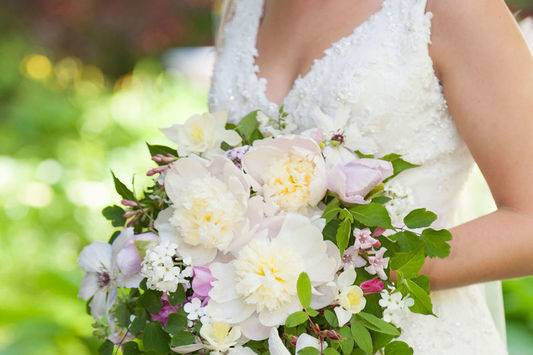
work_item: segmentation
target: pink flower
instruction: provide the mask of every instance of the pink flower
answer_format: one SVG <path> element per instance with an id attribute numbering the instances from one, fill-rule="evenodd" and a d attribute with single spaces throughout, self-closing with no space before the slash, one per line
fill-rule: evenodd
<path id="1" fill-rule="evenodd" d="M 384 257 L 384 253 L 388 250 L 385 248 L 381 248 L 373 255 L 368 257 L 369 266 L 365 267 L 365 269 L 369 274 L 373 275 L 377 275 L 383 280 L 387 280 L 387 276 L 384 270 L 388 267 L 390 257 Z"/>
<path id="2" fill-rule="evenodd" d="M 342 260 L 345 268 L 351 266 L 355 267 L 353 268 L 358 268 L 362 267 L 366 265 L 366 260 L 358 254 L 359 250 L 353 246 L 351 246 L 347 249 L 346 249 L 342 257 Z"/>
<path id="3" fill-rule="evenodd" d="M 354 238 L 355 236 L 354 247 L 357 249 L 368 249 L 372 247 L 378 240 L 373 238 L 370 229 L 366 228 L 361 230 L 362 229 L 358 229 L 356 227 L 353 232 Z"/>
<path id="4" fill-rule="evenodd" d="M 166 326 L 170 315 L 177 312 L 179 308 L 178 306 L 174 306 L 169 302 L 168 295 L 164 293 L 161 298 L 162 307 L 161 307 L 160 311 L 156 314 L 152 314 L 151 316 L 151 320 L 160 322 L 163 326 Z"/>
<path id="5" fill-rule="evenodd" d="M 393 174 L 393 168 L 391 163 L 386 161 L 375 159 L 355 159 L 345 164 L 338 164 L 328 175 L 328 189 L 337 194 L 340 199 L 346 203 L 366 204 L 365 197 L 373 188 L 382 182 Z"/>
<path id="6" fill-rule="evenodd" d="M 194 297 L 202 298 L 202 300 L 208 297 L 209 291 L 213 288 L 212 283 L 214 279 L 210 272 L 209 268 L 202 266 L 193 268 L 193 273 L 192 288 L 194 292 Z"/>
<path id="7" fill-rule="evenodd" d="M 378 293 L 381 292 L 384 288 L 384 283 L 378 278 L 373 278 L 373 279 L 365 281 L 366 282 L 361 283 L 360 287 L 363 291 L 365 295 L 370 294 Z"/>

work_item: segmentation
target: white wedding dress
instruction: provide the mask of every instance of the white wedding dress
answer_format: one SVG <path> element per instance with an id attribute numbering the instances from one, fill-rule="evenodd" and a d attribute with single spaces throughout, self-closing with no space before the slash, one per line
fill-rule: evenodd
<path id="1" fill-rule="evenodd" d="M 423 166 L 401 174 L 392 190 L 405 197 L 406 207 L 413 209 L 419 206 L 428 208 L 439 214 L 438 226 L 451 227 L 460 223 L 458 214 L 463 188 L 475 162 L 457 131 L 449 112 L 428 51 L 431 29 L 431 13 L 426 12 L 426 0 L 385 0 L 382 8 L 348 35 L 337 41 L 316 60 L 307 74 L 297 79 L 284 101 L 284 108 L 299 131 L 315 127 L 326 114 L 335 122 L 343 122 L 340 128 L 361 151 L 378 155 L 393 153 L 402 154 L 408 160 Z M 438 317 L 413 315 L 404 321 L 402 338 L 412 345 L 417 355 L 470 355 L 507 354 L 503 332 L 499 331 L 486 299 L 485 285 L 477 285 L 432 293 L 434 309 Z M 276 117 L 279 107 L 266 97 L 266 80 L 259 77 L 255 63 L 257 32 L 263 9 L 263 0 L 235 0 L 229 6 L 218 51 L 209 99 L 210 109 L 214 111 L 225 110 L 234 122 L 250 111 L 258 109 Z M 337 115 L 348 112 L 349 121 L 335 120 Z M 493 299 L 501 300 L 501 294 Z"/>

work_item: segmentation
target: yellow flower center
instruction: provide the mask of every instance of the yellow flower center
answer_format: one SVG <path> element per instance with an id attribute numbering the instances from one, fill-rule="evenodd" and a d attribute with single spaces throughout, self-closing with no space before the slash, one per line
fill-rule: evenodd
<path id="1" fill-rule="evenodd" d="M 264 187 L 266 195 L 277 205 L 285 211 L 297 211 L 308 204 L 310 196 L 310 186 L 312 182 L 315 171 L 315 166 L 314 162 L 301 155 L 293 154 L 289 154 L 286 158 L 277 162 L 271 167 Z"/>

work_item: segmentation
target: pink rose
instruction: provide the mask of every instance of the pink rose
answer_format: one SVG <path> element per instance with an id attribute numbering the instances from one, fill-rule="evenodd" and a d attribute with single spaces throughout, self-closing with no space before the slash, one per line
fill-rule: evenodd
<path id="1" fill-rule="evenodd" d="M 211 274 L 210 270 L 206 267 L 201 266 L 193 268 L 193 273 L 192 288 L 194 292 L 194 296 L 203 299 L 207 298 L 210 290 L 211 290 L 214 279 Z"/>
<path id="2" fill-rule="evenodd" d="M 337 194 L 340 199 L 346 203 L 351 203 L 364 204 L 368 203 L 364 198 L 373 188 L 382 182 L 393 174 L 393 168 L 391 163 L 386 161 L 375 159 L 354 159 L 348 163 L 337 165 L 328 175 L 328 189 Z"/>
<path id="3" fill-rule="evenodd" d="M 361 283 L 360 287 L 365 295 L 370 294 L 378 293 L 382 291 L 384 288 L 384 284 L 379 278 L 375 278 Z"/>

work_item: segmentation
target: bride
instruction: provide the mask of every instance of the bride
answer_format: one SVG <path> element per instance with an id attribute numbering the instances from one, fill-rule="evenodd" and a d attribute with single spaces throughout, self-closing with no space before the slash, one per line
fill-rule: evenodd
<path id="1" fill-rule="evenodd" d="M 211 111 L 226 110 L 235 121 L 251 110 L 259 109 L 275 118 L 282 107 L 288 115 L 283 133 L 318 127 L 341 133 L 362 152 L 376 154 L 399 153 L 422 166 L 402 174 L 395 185 L 386 187 L 404 201 L 407 209 L 423 206 L 438 212 L 440 226 L 450 228 L 454 236 L 452 254 L 448 259 L 428 261 L 425 272 L 431 279 L 436 317 L 415 315 L 402 324 L 403 338 L 413 346 L 416 354 L 496 354 L 506 354 L 504 331 L 499 331 L 493 306 L 499 297 L 486 297 L 486 282 L 533 274 L 533 185 L 530 180 L 533 167 L 533 58 L 503 0 L 234 0 L 227 3 L 210 94 Z M 480 167 L 498 206 L 498 211 L 463 224 L 459 212 L 463 187 L 475 162 Z M 263 130 L 274 130 L 264 121 Z"/>

